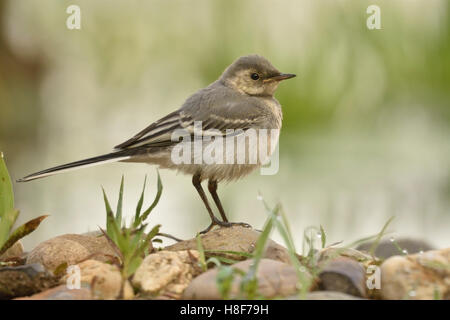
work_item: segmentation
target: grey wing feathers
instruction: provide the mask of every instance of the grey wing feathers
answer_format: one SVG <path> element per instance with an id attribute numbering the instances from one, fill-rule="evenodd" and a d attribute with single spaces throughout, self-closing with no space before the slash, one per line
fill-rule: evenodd
<path id="1" fill-rule="evenodd" d="M 145 144 L 156 143 L 166 142 L 170 141 L 172 131 L 178 129 L 182 129 L 182 123 L 190 120 L 185 117 L 181 115 L 179 111 L 175 111 L 160 119 L 150 125 L 130 139 L 116 146 L 115 149 L 122 149 L 135 147 L 144 145 Z"/>
<path id="2" fill-rule="evenodd" d="M 265 117 L 264 109 L 259 107 L 260 106 L 253 101 L 244 99 L 236 100 L 232 99 L 224 100 L 219 99 L 206 108 L 187 110 L 191 112 L 191 117 L 196 121 L 202 121 L 202 128 L 205 132 L 211 129 L 220 130 L 222 134 L 226 134 L 226 130 L 232 129 L 235 130 L 240 129 L 244 130 L 257 126 L 263 122 Z"/>
<path id="3" fill-rule="evenodd" d="M 264 109 L 253 100 L 232 97 L 228 96 L 224 97 L 216 92 L 206 92 L 202 90 L 195 94 L 188 99 L 181 109 L 171 113 L 153 123 L 130 139 L 121 144 L 117 145 L 115 149 L 125 149 L 139 147 L 151 147 L 168 146 L 178 142 L 171 140 L 172 132 L 178 129 L 185 130 L 191 134 L 194 132 L 194 126 L 196 121 L 201 121 L 202 130 L 202 134 L 207 135 L 209 130 L 215 129 L 220 131 L 225 135 L 227 129 L 240 129 L 245 130 L 264 121 L 265 115 Z"/>

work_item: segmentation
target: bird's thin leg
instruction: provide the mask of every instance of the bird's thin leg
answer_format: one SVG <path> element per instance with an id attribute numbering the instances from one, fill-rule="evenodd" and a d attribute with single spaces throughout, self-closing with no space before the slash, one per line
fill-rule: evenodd
<path id="1" fill-rule="evenodd" d="M 220 200 L 218 196 L 217 191 L 218 186 L 216 180 L 209 180 L 208 185 L 208 189 L 213 198 L 214 201 L 219 211 L 224 223 L 228 224 L 222 226 L 226 226 L 239 225 L 246 227 L 251 227 L 249 224 L 245 223 L 229 223 L 224 210 Z"/>
<path id="2" fill-rule="evenodd" d="M 194 186 L 199 194 L 206 208 L 211 219 L 211 224 L 204 230 L 199 233 L 205 233 L 209 231 L 215 225 L 225 226 L 227 223 L 222 222 L 214 216 L 205 193 L 201 185 L 201 183 L 200 174 L 195 174 L 193 177 L 192 182 Z"/>
<path id="3" fill-rule="evenodd" d="M 214 201 L 217 207 L 224 222 L 228 222 L 228 220 L 225 213 L 222 205 L 219 198 L 217 193 L 217 189 L 218 185 L 217 186 L 217 181 L 213 180 L 209 180 L 208 185 L 208 189 L 213 198 Z"/>

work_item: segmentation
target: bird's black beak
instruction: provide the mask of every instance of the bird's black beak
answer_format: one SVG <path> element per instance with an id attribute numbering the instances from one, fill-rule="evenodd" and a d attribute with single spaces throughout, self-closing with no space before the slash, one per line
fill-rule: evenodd
<path id="1" fill-rule="evenodd" d="M 267 79 L 267 80 L 272 81 L 280 81 L 292 78 L 296 76 L 295 74 L 281 73 L 280 74 L 273 76 Z"/>

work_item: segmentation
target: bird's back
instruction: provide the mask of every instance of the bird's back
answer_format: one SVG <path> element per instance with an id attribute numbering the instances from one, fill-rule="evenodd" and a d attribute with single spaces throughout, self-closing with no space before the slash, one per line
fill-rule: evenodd
<path id="1" fill-rule="evenodd" d="M 252 96 L 244 94 L 226 86 L 219 79 L 208 86 L 199 90 L 188 98 L 179 110 L 179 111 L 196 119 L 196 121 L 208 121 L 212 118 L 225 121 L 232 126 L 234 120 L 237 126 L 244 123 L 246 119 L 250 120 L 253 128 L 277 129 L 281 129 L 282 113 L 281 104 L 272 96 Z"/>

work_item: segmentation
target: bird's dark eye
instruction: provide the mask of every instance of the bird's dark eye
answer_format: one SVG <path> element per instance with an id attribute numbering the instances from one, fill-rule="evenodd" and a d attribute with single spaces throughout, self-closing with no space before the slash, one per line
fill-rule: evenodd
<path id="1" fill-rule="evenodd" d="M 261 77 L 256 73 L 252 73 L 251 76 L 251 77 L 253 80 L 257 80 Z"/>

